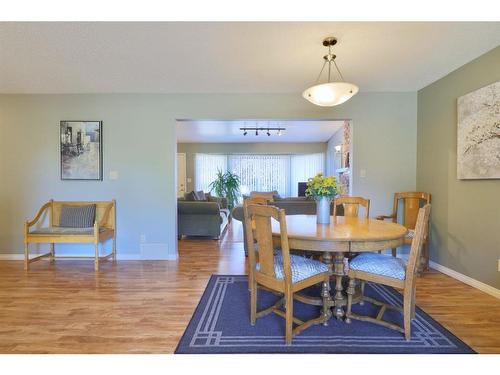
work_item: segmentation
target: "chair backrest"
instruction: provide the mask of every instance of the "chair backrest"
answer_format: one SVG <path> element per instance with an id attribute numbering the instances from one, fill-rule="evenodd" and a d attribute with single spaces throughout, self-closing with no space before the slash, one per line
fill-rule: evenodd
<path id="1" fill-rule="evenodd" d="M 81 206 L 95 204 L 96 206 L 96 222 L 106 228 L 111 229 L 116 229 L 116 203 L 113 199 L 112 201 L 51 201 L 50 214 L 50 226 L 58 226 L 60 221 L 60 217 L 61 211 L 63 205 L 76 206 Z"/>
<path id="2" fill-rule="evenodd" d="M 412 286 L 414 285 L 415 277 L 417 270 L 418 266 L 417 262 L 419 261 L 422 246 L 424 243 L 428 234 L 428 226 L 431 207 L 430 203 L 425 205 L 425 206 L 419 209 L 416 222 L 415 230 L 415 234 L 412 240 L 411 248 L 406 269 L 406 278 L 405 282 Z"/>
<path id="3" fill-rule="evenodd" d="M 279 195 L 278 194 L 278 191 L 252 191 L 250 194 L 250 198 L 264 198 L 268 200 L 273 200 L 275 196 Z"/>
<path id="4" fill-rule="evenodd" d="M 337 216 L 337 206 L 342 205 L 344 209 L 344 216 L 353 217 L 358 217 L 359 213 L 359 207 L 363 205 L 365 213 L 364 217 L 367 218 L 369 217 L 369 212 L 370 200 L 362 197 L 342 196 L 334 200 L 334 207 L 333 216 Z"/>
<path id="5" fill-rule="evenodd" d="M 402 225 L 409 229 L 415 229 L 418 214 L 420 207 L 426 204 L 430 204 L 430 194 L 425 192 L 398 192 L 394 194 L 393 216 L 393 221 L 397 223 L 398 215 L 399 200 L 403 200 L 403 210 Z"/>
<path id="6" fill-rule="evenodd" d="M 253 274 L 259 274 L 265 277 L 277 280 L 274 269 L 274 246 L 271 219 L 278 221 L 280 229 L 280 237 L 281 249 L 283 260 L 284 280 L 279 281 L 291 284 L 291 269 L 285 211 L 272 206 L 249 204 L 244 204 L 244 211 L 246 236 L 250 269 Z M 254 230 L 251 229 L 254 224 Z"/>

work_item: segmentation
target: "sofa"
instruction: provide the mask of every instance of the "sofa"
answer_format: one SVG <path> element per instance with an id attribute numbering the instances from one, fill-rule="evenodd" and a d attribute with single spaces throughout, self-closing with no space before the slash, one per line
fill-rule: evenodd
<path id="1" fill-rule="evenodd" d="M 209 194 L 205 194 L 202 192 L 197 192 L 197 197 L 193 199 L 193 192 L 185 194 L 184 198 L 179 198 L 177 203 L 178 219 L 178 238 L 180 239 L 184 236 L 197 236 L 210 237 L 218 239 L 223 235 L 231 218 L 231 214 L 225 198 L 214 197 Z"/>
<path id="2" fill-rule="evenodd" d="M 307 215 L 316 215 L 316 203 L 312 198 L 304 197 L 300 197 L 280 198 L 277 194 L 273 194 L 272 199 L 268 199 L 268 204 L 285 210 L 286 215 L 298 215 L 302 214 Z M 243 222 L 244 247 L 245 255 L 248 255 L 246 240 L 246 234 L 243 210 L 243 205 L 237 205 L 232 212 L 232 217 L 236 220 Z M 337 206 L 337 215 L 343 216 L 343 206 Z M 249 196 L 254 197 L 261 195 L 252 194 Z M 331 214 L 333 214 L 333 203 L 331 206 Z"/>

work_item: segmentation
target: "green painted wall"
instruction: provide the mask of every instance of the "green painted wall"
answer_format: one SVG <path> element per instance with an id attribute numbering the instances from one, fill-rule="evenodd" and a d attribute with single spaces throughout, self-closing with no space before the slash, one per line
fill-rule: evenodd
<path id="1" fill-rule="evenodd" d="M 354 193 L 372 198 L 371 215 L 386 213 L 391 206 L 393 193 L 400 190 L 414 190 L 416 185 L 416 93 L 360 93 L 344 104 L 331 108 L 316 107 L 297 94 L 237 94 L 227 95 L 205 94 L 81 94 L 59 95 L 0 95 L 0 232 L 0 253 L 22 253 L 23 243 L 22 237 L 23 221 L 33 216 L 42 203 L 49 199 L 117 199 L 118 233 L 118 256 L 130 255 L 145 259 L 160 259 L 176 254 L 176 119 L 239 119 L 243 118 L 290 119 L 352 119 L 353 145 Z M 59 181 L 59 120 L 103 120 L 104 182 Z M 146 242 L 154 245 L 146 252 L 141 251 L 140 234 L 146 235 Z M 119 171 L 119 180 L 110 180 L 108 173 L 113 170 Z M 360 168 L 366 169 L 366 178 L 359 178 Z"/>
<path id="2" fill-rule="evenodd" d="M 492 83 L 500 80 L 500 46 L 417 92 L 418 94 L 418 132 L 417 189 L 432 193 L 432 204 L 431 259 L 439 264 L 500 289 L 500 273 L 497 268 L 500 257 L 500 180 L 458 180 L 456 171 L 457 149 L 457 98 L 465 94 Z"/>
<path id="3" fill-rule="evenodd" d="M 318 153 L 326 153 L 327 142 L 323 143 L 178 143 L 177 150 L 180 153 L 186 153 L 186 177 L 192 180 L 187 182 L 187 191 L 193 190 L 195 185 L 195 166 L 194 157 L 196 153 L 242 154 L 246 153 L 253 154 L 295 154 Z"/>

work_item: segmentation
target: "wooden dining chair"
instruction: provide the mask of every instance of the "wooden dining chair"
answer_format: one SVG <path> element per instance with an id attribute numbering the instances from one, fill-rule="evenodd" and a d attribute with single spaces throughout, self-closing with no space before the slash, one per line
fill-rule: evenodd
<path id="1" fill-rule="evenodd" d="M 255 205 L 267 205 L 269 201 L 268 200 L 267 198 L 263 197 L 248 197 L 243 200 L 243 207 L 254 204 Z M 244 247 L 245 257 L 248 257 L 247 241 L 246 234 L 246 224 L 244 218 L 242 222 L 243 226 L 243 235 Z M 255 225 L 253 224 L 252 228 L 254 229 Z"/>
<path id="2" fill-rule="evenodd" d="M 334 200 L 334 204 L 333 217 L 337 216 L 337 206 L 342 205 L 344 210 L 344 216 L 351 217 L 359 217 L 359 208 L 360 206 L 364 207 L 364 217 L 367 218 L 369 217 L 369 212 L 370 200 L 362 197 L 348 196 L 342 196 Z"/>
<path id="3" fill-rule="evenodd" d="M 318 261 L 290 254 L 288 240 L 285 211 L 272 206 L 246 204 L 244 208 L 244 217 L 246 222 L 247 242 L 249 253 L 250 270 L 249 275 L 249 283 L 251 299 L 250 308 L 250 324 L 255 325 L 257 318 L 273 313 L 285 318 L 285 335 L 286 345 L 291 344 L 292 337 L 310 326 L 324 322 L 327 312 L 326 295 L 324 299 L 324 308 L 319 317 L 304 322 L 293 316 L 293 306 L 294 294 L 317 283 L 329 283 L 329 267 L 325 264 Z M 257 313 L 257 299 L 258 285 L 284 296 L 275 304 Z M 279 222 L 281 251 L 276 254 L 274 250 L 271 219 Z M 252 231 L 252 221 L 256 227 Z M 284 305 L 285 311 L 279 309 Z M 292 328 L 295 322 L 296 327 Z"/>
<path id="4" fill-rule="evenodd" d="M 377 220 L 382 220 L 391 219 L 393 223 L 397 223 L 399 218 L 402 225 L 408 229 L 408 233 L 404 240 L 404 244 L 411 244 L 415 233 L 415 229 L 419 208 L 426 204 L 430 204 L 431 197 L 429 193 L 423 192 L 398 192 L 394 194 L 393 209 L 391 215 L 381 215 L 376 217 Z M 428 234 L 426 234 L 421 255 L 418 261 L 418 272 L 428 270 L 429 266 L 429 247 Z M 397 248 L 392 248 L 392 254 L 395 258 L 397 254 Z M 403 201 L 402 210 L 398 210 L 400 206 L 399 201 Z"/>
<path id="5" fill-rule="evenodd" d="M 401 259 L 384 254 L 372 253 L 363 253 L 353 259 L 350 264 L 348 273 L 349 283 L 347 290 L 347 303 L 346 322 L 350 323 L 351 319 L 355 319 L 372 322 L 404 333 L 406 340 L 411 340 L 411 321 L 415 316 L 416 274 L 418 261 L 427 230 L 428 221 L 431 207 L 429 203 L 419 209 L 415 229 L 415 234 L 412 240 L 411 249 L 407 264 Z M 361 300 L 370 302 L 381 307 L 376 318 L 352 313 L 352 301 L 355 290 L 356 280 L 372 282 L 386 285 L 403 290 L 403 307 L 390 305 L 363 295 Z M 402 327 L 393 323 L 383 320 L 383 316 L 387 308 L 403 312 L 404 323 Z"/>

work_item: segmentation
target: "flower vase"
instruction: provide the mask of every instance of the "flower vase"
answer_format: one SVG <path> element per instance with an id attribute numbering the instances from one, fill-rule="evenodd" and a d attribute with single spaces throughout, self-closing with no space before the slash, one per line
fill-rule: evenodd
<path id="1" fill-rule="evenodd" d="M 329 224 L 330 222 L 330 208 L 332 199 L 328 197 L 322 196 L 324 197 L 319 197 L 316 199 L 316 203 L 317 223 L 320 224 Z"/>

